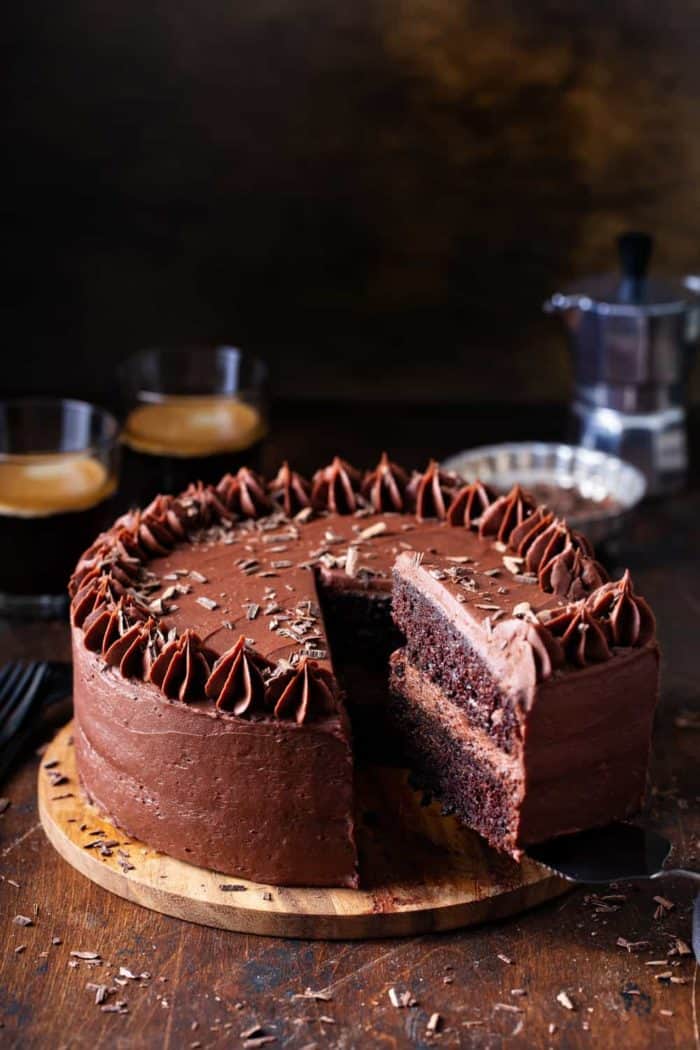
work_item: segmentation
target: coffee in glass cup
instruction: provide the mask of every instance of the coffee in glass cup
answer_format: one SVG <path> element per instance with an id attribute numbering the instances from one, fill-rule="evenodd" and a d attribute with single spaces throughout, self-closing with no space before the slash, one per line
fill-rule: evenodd
<path id="1" fill-rule="evenodd" d="M 225 472 L 233 472 L 243 465 L 258 466 L 263 439 L 267 433 L 266 390 L 267 370 L 263 363 L 231 346 L 147 350 L 128 360 L 120 371 L 126 410 L 122 439 L 124 450 L 124 491 L 130 505 L 144 505 L 160 492 L 180 492 L 194 479 L 215 484 Z"/>
<path id="2" fill-rule="evenodd" d="M 67 582 L 79 555 L 109 523 L 115 512 L 114 495 L 118 484 L 118 424 L 110 414 L 89 403 L 66 399 L 18 399 L 0 402 L 0 615 L 55 615 L 65 610 Z"/>

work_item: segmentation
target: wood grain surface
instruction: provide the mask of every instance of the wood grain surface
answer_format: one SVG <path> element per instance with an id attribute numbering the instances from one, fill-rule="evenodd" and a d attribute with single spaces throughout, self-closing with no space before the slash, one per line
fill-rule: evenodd
<path id="1" fill-rule="evenodd" d="M 686 953 L 693 891 L 681 882 L 624 884 L 607 892 L 584 887 L 522 915 L 460 931 L 363 942 L 290 941 L 201 927 L 137 907 L 92 884 L 60 859 L 40 829 L 36 798 L 37 756 L 30 756 L 0 791 L 11 802 L 0 818 L 0 1045 L 28 1050 L 66 1047 L 115 1049 L 247 1046 L 243 1034 L 257 1024 L 275 1047 L 347 1050 L 425 1048 L 612 1050 L 685 1050 L 698 1046 L 694 960 Z M 646 819 L 675 843 L 674 862 L 696 868 L 700 865 L 700 701 L 697 670 L 700 575 L 697 553 L 700 494 L 696 492 L 650 507 L 640 517 L 618 557 L 631 565 L 636 585 L 650 599 L 658 616 L 664 657 L 662 699 L 653 742 L 652 791 Z M 69 654 L 66 626 L 6 624 L 0 635 L 0 659 Z M 335 415 L 335 440 L 352 456 L 355 417 Z M 448 441 L 443 419 L 422 415 L 421 427 L 437 445 Z M 95 985 L 106 985 L 108 1013 L 95 1003 Z M 317 443 L 305 453 L 317 463 L 325 432 L 321 427 Z M 289 430 L 277 435 L 286 448 L 303 440 Z M 434 1013 L 440 1014 L 439 1033 L 431 1035 L 426 1027 Z M 410 444 L 415 416 L 401 423 Z M 72 957 L 71 952 L 97 952 L 95 960 Z M 33 920 L 31 927 L 14 925 L 17 914 Z M 465 443 L 478 438 L 464 421 Z M 413 1005 L 392 1005 L 406 992 Z M 138 978 L 119 975 L 120 966 Z"/>
<path id="2" fill-rule="evenodd" d="M 193 922 L 244 933 L 318 939 L 362 939 L 448 930 L 514 914 L 564 893 L 570 886 L 527 858 L 519 865 L 489 849 L 478 835 L 461 827 L 454 818 L 442 816 L 439 804 L 422 805 L 422 794 L 409 787 L 407 769 L 362 765 L 356 771 L 357 834 L 362 886 L 361 890 L 285 888 L 258 884 L 196 867 L 170 858 L 125 835 L 90 805 L 80 791 L 73 742 L 73 727 L 71 722 L 52 739 L 42 762 L 37 787 L 39 813 L 45 834 L 62 857 L 85 876 L 106 889 L 143 906 Z"/>

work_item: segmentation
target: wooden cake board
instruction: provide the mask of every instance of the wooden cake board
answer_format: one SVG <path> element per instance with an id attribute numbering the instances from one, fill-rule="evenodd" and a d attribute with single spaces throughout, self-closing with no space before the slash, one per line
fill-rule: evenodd
<path id="1" fill-rule="evenodd" d="M 407 770 L 376 766 L 357 769 L 358 835 L 362 889 L 290 888 L 263 885 L 189 865 L 152 850 L 109 823 L 83 796 L 79 786 L 70 723 L 58 733 L 43 756 L 38 785 L 39 811 L 44 830 L 54 847 L 74 868 L 104 888 L 142 906 L 192 922 L 240 932 L 299 938 L 355 939 L 416 934 L 457 928 L 511 915 L 564 893 L 570 885 L 526 857 L 520 865 L 490 849 L 479 836 L 460 827 L 454 818 L 442 816 L 438 804 L 422 805 L 421 794 L 409 788 Z"/>

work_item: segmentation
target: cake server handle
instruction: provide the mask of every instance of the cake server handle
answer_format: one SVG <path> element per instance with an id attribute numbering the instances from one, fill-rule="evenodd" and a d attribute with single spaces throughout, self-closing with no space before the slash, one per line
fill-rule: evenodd
<path id="1" fill-rule="evenodd" d="M 689 879 L 697 884 L 700 893 L 700 873 L 686 869 L 679 869 L 671 868 L 660 870 L 649 876 L 650 879 L 655 880 L 659 878 L 672 877 L 681 877 Z"/>

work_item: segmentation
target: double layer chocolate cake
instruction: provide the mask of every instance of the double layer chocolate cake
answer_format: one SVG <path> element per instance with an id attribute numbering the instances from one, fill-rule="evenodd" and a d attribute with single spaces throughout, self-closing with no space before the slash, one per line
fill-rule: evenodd
<path id="1" fill-rule="evenodd" d="M 611 584 L 585 539 L 518 488 L 501 497 L 480 483 L 465 484 L 432 464 L 410 475 L 383 456 L 375 470 L 363 474 L 337 458 L 308 482 L 286 466 L 268 483 L 245 467 L 214 486 L 195 484 L 178 496 L 159 496 L 148 508 L 122 516 L 82 557 L 71 580 L 77 760 L 83 786 L 90 799 L 121 828 L 167 854 L 232 875 L 272 884 L 352 887 L 359 884 L 353 813 L 353 724 L 370 725 L 380 744 L 401 749 L 426 786 L 494 845 L 516 856 L 530 843 L 626 815 L 638 807 L 643 792 L 659 659 L 653 616 L 627 576 Z M 382 693 L 368 688 L 378 671 L 392 684 Z"/>

